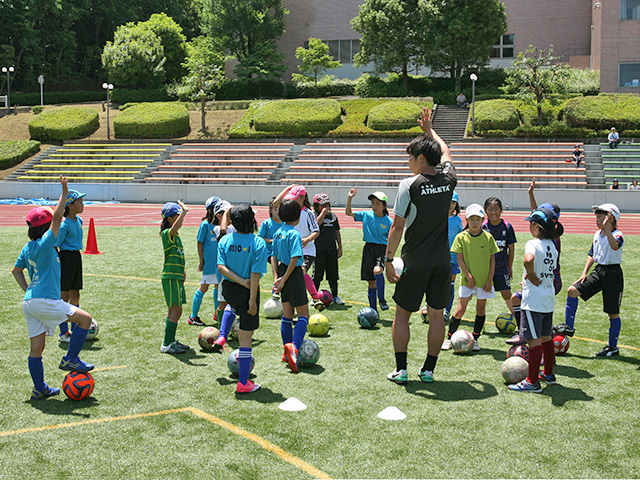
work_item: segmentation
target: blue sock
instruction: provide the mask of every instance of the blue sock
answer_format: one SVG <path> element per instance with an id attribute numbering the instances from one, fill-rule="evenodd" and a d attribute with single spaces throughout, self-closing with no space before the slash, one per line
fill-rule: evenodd
<path id="1" fill-rule="evenodd" d="M 308 318 L 299 316 L 293 332 L 293 342 L 296 348 L 299 349 L 304 339 L 304 337 L 307 331 Z"/>
<path id="2" fill-rule="evenodd" d="M 450 301 L 446 309 L 446 310 L 450 312 L 452 308 L 453 303 L 455 294 L 455 281 L 451 281 L 450 296 Z"/>
<path id="3" fill-rule="evenodd" d="M 234 320 L 236 317 L 236 313 L 234 309 L 229 305 L 227 305 L 224 311 L 221 322 L 220 330 L 220 334 L 224 336 L 226 340 L 227 339 Z"/>
<path id="4" fill-rule="evenodd" d="M 83 346 L 85 342 L 88 330 L 80 327 L 76 325 L 77 327 L 73 328 L 68 350 L 65 359 L 68 360 L 77 357 Z"/>
<path id="5" fill-rule="evenodd" d="M 218 299 L 218 289 L 216 286 L 213 290 L 214 309 L 214 312 L 218 310 L 219 304 L 220 303 Z"/>
<path id="6" fill-rule="evenodd" d="M 246 385 L 249 377 L 251 364 L 252 352 L 252 348 L 240 347 L 238 356 L 239 362 L 239 382 Z"/>
<path id="7" fill-rule="evenodd" d="M 374 276 L 376 283 L 376 287 L 378 298 L 380 302 L 385 302 L 385 282 L 383 274 L 379 274 L 375 275 Z"/>
<path id="8" fill-rule="evenodd" d="M 578 298 L 567 297 L 565 312 L 565 324 L 573 328 L 578 305 Z"/>
<path id="9" fill-rule="evenodd" d="M 69 330 L 69 326 L 67 321 L 60 323 L 59 328 L 60 326 L 60 335 L 67 333 Z"/>
<path id="10" fill-rule="evenodd" d="M 71 322 L 70 323 L 70 330 L 73 331 L 73 330 L 77 325 L 77 323 Z M 79 304 L 75 304 L 74 307 L 75 305 L 78 309 L 79 308 Z"/>
<path id="11" fill-rule="evenodd" d="M 370 307 L 377 311 L 377 302 L 376 295 L 377 289 L 375 288 L 368 288 L 368 295 L 369 303 Z"/>
<path id="12" fill-rule="evenodd" d="M 41 357 L 34 357 L 28 356 L 28 368 L 34 384 L 34 388 L 40 392 L 44 391 L 46 386 L 44 381 L 43 364 Z"/>
<path id="13" fill-rule="evenodd" d="M 199 289 L 197 289 L 194 294 L 192 302 L 192 305 L 191 318 L 195 318 L 199 315 L 199 311 L 201 307 L 202 299 L 203 301 L 204 293 Z"/>
<path id="14" fill-rule="evenodd" d="M 610 319 L 609 338 L 609 347 L 617 347 L 618 338 L 620 333 L 621 327 L 621 321 L 620 316 L 616 318 Z"/>
<path id="15" fill-rule="evenodd" d="M 293 342 L 293 323 L 292 319 L 283 316 L 281 323 L 281 334 L 283 345 Z"/>

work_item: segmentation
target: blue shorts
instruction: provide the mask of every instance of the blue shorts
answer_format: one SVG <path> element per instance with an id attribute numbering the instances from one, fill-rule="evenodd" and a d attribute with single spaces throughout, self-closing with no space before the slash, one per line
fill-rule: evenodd
<path id="1" fill-rule="evenodd" d="M 496 274 L 493 278 L 493 282 L 494 288 L 496 292 L 500 291 L 511 290 L 511 286 L 510 277 L 508 274 Z"/>
<path id="2" fill-rule="evenodd" d="M 461 271 L 458 263 L 451 263 L 451 273 L 452 275 L 456 275 L 460 273 Z"/>

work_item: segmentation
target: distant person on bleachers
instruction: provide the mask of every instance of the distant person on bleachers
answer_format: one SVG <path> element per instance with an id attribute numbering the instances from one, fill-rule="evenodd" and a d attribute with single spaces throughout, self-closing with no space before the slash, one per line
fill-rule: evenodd
<path id="1" fill-rule="evenodd" d="M 463 92 L 460 92 L 456 99 L 457 105 L 462 108 L 466 108 L 469 104 L 468 105 L 467 99 Z"/>
<path id="2" fill-rule="evenodd" d="M 609 147 L 612 149 L 617 148 L 617 147 L 620 142 L 619 135 L 617 132 L 615 127 L 612 127 L 610 132 L 608 136 Z"/>
<path id="3" fill-rule="evenodd" d="M 640 185 L 638 185 L 638 180 L 636 180 L 634 179 L 632 184 L 629 188 L 629 190 L 634 191 L 640 191 Z"/>
<path id="4" fill-rule="evenodd" d="M 613 184 L 609 187 L 611 188 L 609 189 L 616 190 L 620 189 L 620 186 L 617 178 L 613 180 Z"/>
<path id="5" fill-rule="evenodd" d="M 579 168 L 581 163 L 585 161 L 585 156 L 583 148 L 582 150 L 580 144 L 576 144 L 573 152 L 572 153 L 573 158 L 572 162 L 576 165 L 576 168 Z"/>

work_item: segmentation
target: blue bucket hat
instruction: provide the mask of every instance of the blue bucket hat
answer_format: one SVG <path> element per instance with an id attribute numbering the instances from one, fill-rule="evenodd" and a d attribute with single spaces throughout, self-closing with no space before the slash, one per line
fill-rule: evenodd
<path id="1" fill-rule="evenodd" d="M 181 206 L 174 202 L 167 202 L 163 207 L 161 213 L 163 219 L 165 219 L 175 214 L 179 214 L 183 211 Z"/>
<path id="2" fill-rule="evenodd" d="M 453 201 L 458 202 L 459 200 L 458 193 L 454 190 L 451 201 Z"/>
<path id="3" fill-rule="evenodd" d="M 221 200 L 220 198 L 216 196 L 212 196 L 207 199 L 205 203 L 205 208 L 207 209 L 214 208 L 216 204 L 220 202 Z"/>
<path id="4" fill-rule="evenodd" d="M 75 190 L 69 190 L 68 193 L 65 203 L 65 207 L 69 206 L 72 203 L 78 199 L 83 197 L 86 196 L 86 193 L 81 193 Z"/>
<path id="5" fill-rule="evenodd" d="M 535 210 L 527 217 L 526 216 L 525 221 L 535 222 L 544 227 L 549 227 L 557 223 L 558 217 L 554 210 L 544 206 L 540 206 Z"/>

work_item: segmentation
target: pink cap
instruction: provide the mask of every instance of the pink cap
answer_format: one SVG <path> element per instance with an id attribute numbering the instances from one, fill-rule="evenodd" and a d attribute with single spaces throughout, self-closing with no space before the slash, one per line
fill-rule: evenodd
<path id="1" fill-rule="evenodd" d="M 294 185 L 289 192 L 285 195 L 284 200 L 294 200 L 301 196 L 305 196 L 307 192 L 306 191 L 305 187 L 300 185 Z"/>
<path id="2" fill-rule="evenodd" d="M 26 218 L 27 223 L 32 227 L 38 227 L 46 224 L 52 221 L 52 212 L 50 208 L 44 207 L 34 207 L 29 213 Z"/>

